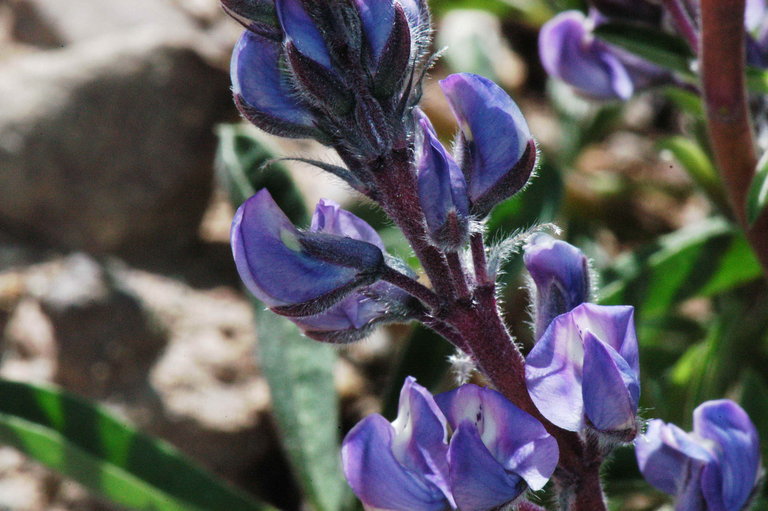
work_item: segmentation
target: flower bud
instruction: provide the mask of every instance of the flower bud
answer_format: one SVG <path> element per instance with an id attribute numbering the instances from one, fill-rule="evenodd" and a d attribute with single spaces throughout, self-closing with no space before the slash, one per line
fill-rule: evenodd
<path id="1" fill-rule="evenodd" d="M 421 205 L 425 215 L 430 236 L 436 245 L 445 251 L 457 251 L 465 245 L 468 239 L 469 205 L 465 179 L 459 167 L 437 138 L 431 123 L 422 113 L 418 120 L 421 134 L 419 147 L 417 152 L 418 192 Z"/>
<path id="2" fill-rule="evenodd" d="M 537 419 L 516 407 L 498 392 L 471 384 L 466 384 L 454 390 L 436 396 L 435 400 L 446 417 L 453 431 L 448 453 L 450 485 L 457 507 L 463 511 L 488 511 L 498 509 L 512 502 L 523 494 L 527 488 L 537 490 L 543 487 L 552 474 L 558 463 L 559 453 L 557 442 Z"/>
<path id="3" fill-rule="evenodd" d="M 317 133 L 313 117 L 302 102 L 296 98 L 295 92 L 287 82 L 280 69 L 281 47 L 280 43 L 246 30 L 240 38 L 233 51 L 231 62 L 231 77 L 235 101 L 240 111 L 245 118 L 262 129 L 273 134 L 290 137 L 310 137 Z"/>
<path id="4" fill-rule="evenodd" d="M 634 439 L 637 431 L 637 409 L 640 391 L 639 379 L 638 347 L 633 320 L 633 308 L 628 306 L 603 306 L 585 303 L 555 318 L 527 356 L 525 376 L 529 393 L 534 403 L 544 417 L 558 427 L 571 431 L 590 431 L 607 444 Z"/>
<path id="5" fill-rule="evenodd" d="M 356 341 L 368 335 L 375 326 L 385 322 L 403 318 L 408 311 L 411 300 L 410 296 L 400 289 L 388 283 L 380 281 L 369 286 L 358 289 L 340 302 L 327 310 L 317 315 L 303 318 L 291 318 L 295 323 L 300 326 L 306 335 L 318 341 L 336 343 L 348 343 Z M 318 204 L 313 215 L 310 231 L 348 237 L 352 239 L 366 242 L 378 247 L 383 253 L 384 249 L 382 240 L 373 228 L 361 219 L 349 212 L 342 209 L 333 201 L 322 199 Z"/>
<path id="6" fill-rule="evenodd" d="M 368 416 L 351 430 L 343 441 L 341 455 L 345 475 L 354 492 L 367 508 L 400 511 L 442 511 L 455 508 L 448 485 L 447 442 L 446 420 L 429 392 L 410 377 L 405 382 L 400 395 L 397 419 L 391 423 L 378 414 Z"/>
<path id="7" fill-rule="evenodd" d="M 497 203 L 512 196 L 526 185 L 535 165 L 536 157 L 535 144 L 522 114 L 512 99 L 498 86 L 488 79 L 474 74 L 462 73 L 450 75 L 439 83 L 459 124 L 460 130 L 457 143 L 456 158 L 466 178 L 471 205 L 471 213 L 479 217 L 485 217 Z"/>
<path id="8" fill-rule="evenodd" d="M 357 288 L 371 284 L 376 280 L 383 266 L 383 256 L 379 248 L 372 244 L 344 237 L 312 233 L 302 233 L 295 228 L 273 200 L 268 190 L 262 190 L 242 204 L 238 210 L 233 221 L 231 239 L 233 254 L 240 277 L 252 293 L 277 313 L 290 316 L 307 316 L 317 314 L 337 303 Z"/>
<path id="9" fill-rule="evenodd" d="M 676 496 L 676 509 L 690 511 L 742 511 L 748 509 L 761 475 L 759 440 L 756 428 L 742 408 L 730 400 L 718 400 L 702 403 L 694 412 L 693 432 L 688 434 L 673 424 L 666 424 L 658 419 L 650 421 L 647 432 L 635 441 L 635 448 L 639 467 L 646 480 L 661 491 Z"/>
<path id="10" fill-rule="evenodd" d="M 535 335 L 538 340 L 554 318 L 571 310 L 582 303 L 587 302 L 590 296 L 589 265 L 586 256 L 576 247 L 566 242 L 557 240 L 546 234 L 539 233 L 529 239 L 524 249 L 524 263 L 534 282 L 535 304 L 534 310 L 535 318 Z"/>

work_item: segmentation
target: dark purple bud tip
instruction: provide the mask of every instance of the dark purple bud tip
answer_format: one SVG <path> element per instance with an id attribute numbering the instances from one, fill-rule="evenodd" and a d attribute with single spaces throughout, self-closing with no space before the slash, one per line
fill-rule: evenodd
<path id="1" fill-rule="evenodd" d="M 449 102 L 460 127 L 459 139 L 457 143 L 456 158 L 467 180 L 472 214 L 479 217 L 487 215 L 496 204 L 520 191 L 528 181 L 536 162 L 536 148 L 526 122 L 519 108 L 503 89 L 488 79 L 474 74 L 463 73 L 452 75 L 441 81 L 440 85 Z"/>
<path id="2" fill-rule="evenodd" d="M 469 204 L 465 179 L 459 167 L 437 138 L 431 123 L 425 115 L 417 111 L 420 132 L 417 162 L 419 199 L 424 213 L 431 238 L 436 245 L 444 250 L 453 252 L 462 248 L 468 240 Z"/>
<path id="3" fill-rule="evenodd" d="M 529 239 L 524 249 L 524 263 L 533 280 L 535 299 L 535 330 L 537 339 L 541 337 L 549 324 L 556 316 L 568 312 L 577 306 L 589 300 L 591 290 L 588 259 L 578 248 L 564 241 L 557 240 L 546 234 L 539 233 Z"/>
<path id="4" fill-rule="evenodd" d="M 238 210 L 233 221 L 231 239 L 234 258 L 241 278 L 251 292 L 277 313 L 293 316 L 304 316 L 317 314 L 331 307 L 359 287 L 373 283 L 383 264 L 383 257 L 379 248 L 370 244 L 339 236 L 317 240 L 297 230 L 275 203 L 267 190 L 262 190 L 242 204 Z"/>
<path id="5" fill-rule="evenodd" d="M 695 511 L 743 511 L 748 509 L 761 477 L 759 437 L 755 426 L 741 407 L 729 399 L 703 402 L 694 412 L 693 432 L 688 434 L 673 424 L 667 424 L 657 419 L 650 421 L 647 432 L 635 441 L 635 447 L 638 464 L 643 475 L 648 482 L 660 490 L 676 497 L 676 509 Z"/>
<path id="6" fill-rule="evenodd" d="M 226 13 L 245 27 L 258 34 L 276 41 L 281 41 L 283 36 L 280 27 L 275 6 L 273 0 L 221 0 L 222 6 Z"/>
<path id="7" fill-rule="evenodd" d="M 589 431 L 596 434 L 608 444 L 620 440 L 628 440 L 636 431 L 638 402 L 640 393 L 639 378 L 638 347 L 633 320 L 633 308 L 628 306 L 603 306 L 585 303 L 554 319 L 528 355 L 526 362 L 526 381 L 532 400 L 544 417 L 557 426 L 570 431 Z"/>
<path id="8" fill-rule="evenodd" d="M 411 29 L 408 24 L 407 16 L 400 4 L 394 3 L 394 25 L 389 38 L 376 61 L 373 83 L 374 94 L 379 98 L 390 98 L 398 92 L 404 82 L 411 59 L 412 47 Z"/>

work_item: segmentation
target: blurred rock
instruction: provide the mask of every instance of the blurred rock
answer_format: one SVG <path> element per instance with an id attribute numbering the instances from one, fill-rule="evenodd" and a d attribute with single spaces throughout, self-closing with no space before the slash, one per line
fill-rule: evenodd
<path id="1" fill-rule="evenodd" d="M 12 32 L 15 40 L 40 47 L 60 47 L 76 42 L 141 26 L 153 26 L 176 31 L 189 30 L 195 28 L 195 22 L 168 0 L 12 0 L 11 5 L 14 15 Z"/>
<path id="2" fill-rule="evenodd" d="M 28 292 L 40 302 L 41 308 L 51 325 L 57 349 L 57 365 L 53 380 L 69 390 L 92 399 L 105 399 L 134 402 L 147 394 L 149 372 L 166 343 L 163 331 L 134 296 L 115 285 L 98 263 L 84 254 L 75 254 L 59 262 L 43 266 L 27 279 Z"/>
<path id="3" fill-rule="evenodd" d="M 147 255 L 167 249 L 187 246 L 196 238 L 198 225 L 209 199 L 212 176 L 212 158 L 215 141 L 212 126 L 233 113 L 227 74 L 208 65 L 193 48 L 195 43 L 186 37 L 170 36 L 157 29 L 144 29 L 96 39 L 61 50 L 41 52 L 6 61 L 0 71 L 0 227 L 18 238 L 87 251 Z"/>

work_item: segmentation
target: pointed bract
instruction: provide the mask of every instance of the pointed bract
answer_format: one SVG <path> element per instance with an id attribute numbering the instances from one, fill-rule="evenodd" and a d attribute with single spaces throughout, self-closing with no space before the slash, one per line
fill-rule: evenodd
<path id="1" fill-rule="evenodd" d="M 360 289 L 329 309 L 317 315 L 304 318 L 294 318 L 293 321 L 300 326 L 306 335 L 319 341 L 335 343 L 347 343 L 356 341 L 367 336 L 377 324 L 402 317 L 401 311 L 407 309 L 410 298 L 408 294 L 396 287 L 385 282 L 378 282 Z M 314 232 L 322 232 L 339 236 L 344 236 L 357 240 L 364 241 L 384 250 L 383 242 L 377 232 L 367 223 L 353 214 L 343 209 L 335 202 L 325 199 L 320 199 L 312 218 L 310 230 Z"/>
<path id="2" fill-rule="evenodd" d="M 445 419 L 429 393 L 409 376 L 406 381 L 401 392 L 397 419 L 391 424 L 378 414 L 371 415 L 354 427 L 344 440 L 342 448 L 342 460 L 345 476 L 356 495 L 369 508 L 397 511 L 446 511 L 454 506 L 448 492 L 447 435 Z"/>
<path id="3" fill-rule="evenodd" d="M 486 216 L 495 204 L 513 195 L 525 186 L 535 165 L 535 145 L 524 117 L 516 104 L 498 85 L 481 76 L 467 73 L 452 74 L 439 83 L 459 124 L 460 130 L 457 158 L 466 177 L 473 215 Z"/>
<path id="4" fill-rule="evenodd" d="M 295 92 L 280 68 L 281 45 L 277 42 L 247 31 L 242 34 L 233 51 L 230 70 L 233 90 L 240 111 L 247 119 L 266 131 L 283 136 L 302 137 L 311 136 L 316 131 L 313 117 L 302 102 L 296 97 Z"/>
<path id="5" fill-rule="evenodd" d="M 222 7 L 231 17 L 253 32 L 279 42 L 282 38 L 282 34 L 276 12 L 274 0 L 221 0 Z"/>
<path id="6" fill-rule="evenodd" d="M 374 60 L 378 60 L 381 56 L 390 36 L 394 22 L 395 11 L 394 7 L 393 0 L 354 0 L 361 18 L 366 39 L 374 57 Z"/>
<path id="7" fill-rule="evenodd" d="M 570 431 L 580 431 L 588 428 L 609 441 L 630 441 L 636 434 L 637 406 L 640 392 L 637 341 L 632 320 L 632 308 L 623 306 L 602 306 L 586 303 L 554 319 L 526 358 L 526 381 L 532 400 L 542 414 L 555 425 Z"/>

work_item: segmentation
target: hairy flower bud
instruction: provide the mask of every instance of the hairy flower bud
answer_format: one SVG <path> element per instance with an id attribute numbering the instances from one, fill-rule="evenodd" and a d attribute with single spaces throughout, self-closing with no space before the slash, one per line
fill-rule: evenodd
<path id="1" fill-rule="evenodd" d="M 666 424 L 658 419 L 650 421 L 647 432 L 635 441 L 635 448 L 639 467 L 646 480 L 661 491 L 676 496 L 677 500 L 675 509 L 689 511 L 742 511 L 748 509 L 755 488 L 761 476 L 759 438 L 755 427 L 743 409 L 729 399 L 704 402 L 694 410 L 693 432 L 688 434 L 673 424 Z"/>
<path id="2" fill-rule="evenodd" d="M 472 214 L 481 217 L 486 216 L 496 204 L 520 191 L 526 185 L 535 166 L 536 156 L 535 144 L 522 114 L 512 99 L 498 85 L 483 77 L 468 73 L 452 74 L 439 83 L 459 124 L 460 130 L 456 156 L 467 181 Z"/>
<path id="3" fill-rule="evenodd" d="M 555 318 L 527 356 L 525 373 L 528 390 L 534 403 L 544 417 L 557 426 L 570 431 L 591 431 L 607 443 L 633 440 L 637 431 L 637 409 L 640 391 L 639 378 L 638 346 L 633 321 L 633 308 L 628 306 L 602 306 L 585 303 Z"/>
<path id="4" fill-rule="evenodd" d="M 242 204 L 238 210 L 233 221 L 231 239 L 234 258 L 241 278 L 251 292 L 277 313 L 292 316 L 308 316 L 320 313 L 337 303 L 356 289 L 376 281 L 384 264 L 381 249 L 369 243 L 344 237 L 298 231 L 279 208 L 267 190 L 262 190 Z"/>
<path id="5" fill-rule="evenodd" d="M 425 115 L 421 114 L 418 119 L 420 130 L 420 143 L 417 151 L 418 191 L 420 202 L 425 215 L 430 236 L 437 246 L 447 251 L 457 251 L 465 245 L 468 239 L 469 205 L 465 179 L 459 167 L 437 138 L 431 123 Z"/>
<path id="6" fill-rule="evenodd" d="M 303 137 L 312 136 L 317 133 L 314 118 L 303 102 L 299 100 L 280 68 L 281 50 L 280 43 L 246 30 L 241 37 L 234 48 L 231 61 L 231 76 L 235 101 L 240 111 L 245 118 L 262 129 L 273 134 L 290 137 Z"/>
<path id="7" fill-rule="evenodd" d="M 524 263 L 532 278 L 534 284 L 535 300 L 534 312 L 535 316 L 535 335 L 538 340 L 554 318 L 571 310 L 582 303 L 587 302 L 590 296 L 589 265 L 586 256 L 576 247 L 564 241 L 557 240 L 546 234 L 540 233 L 529 239 L 524 249 Z"/>

